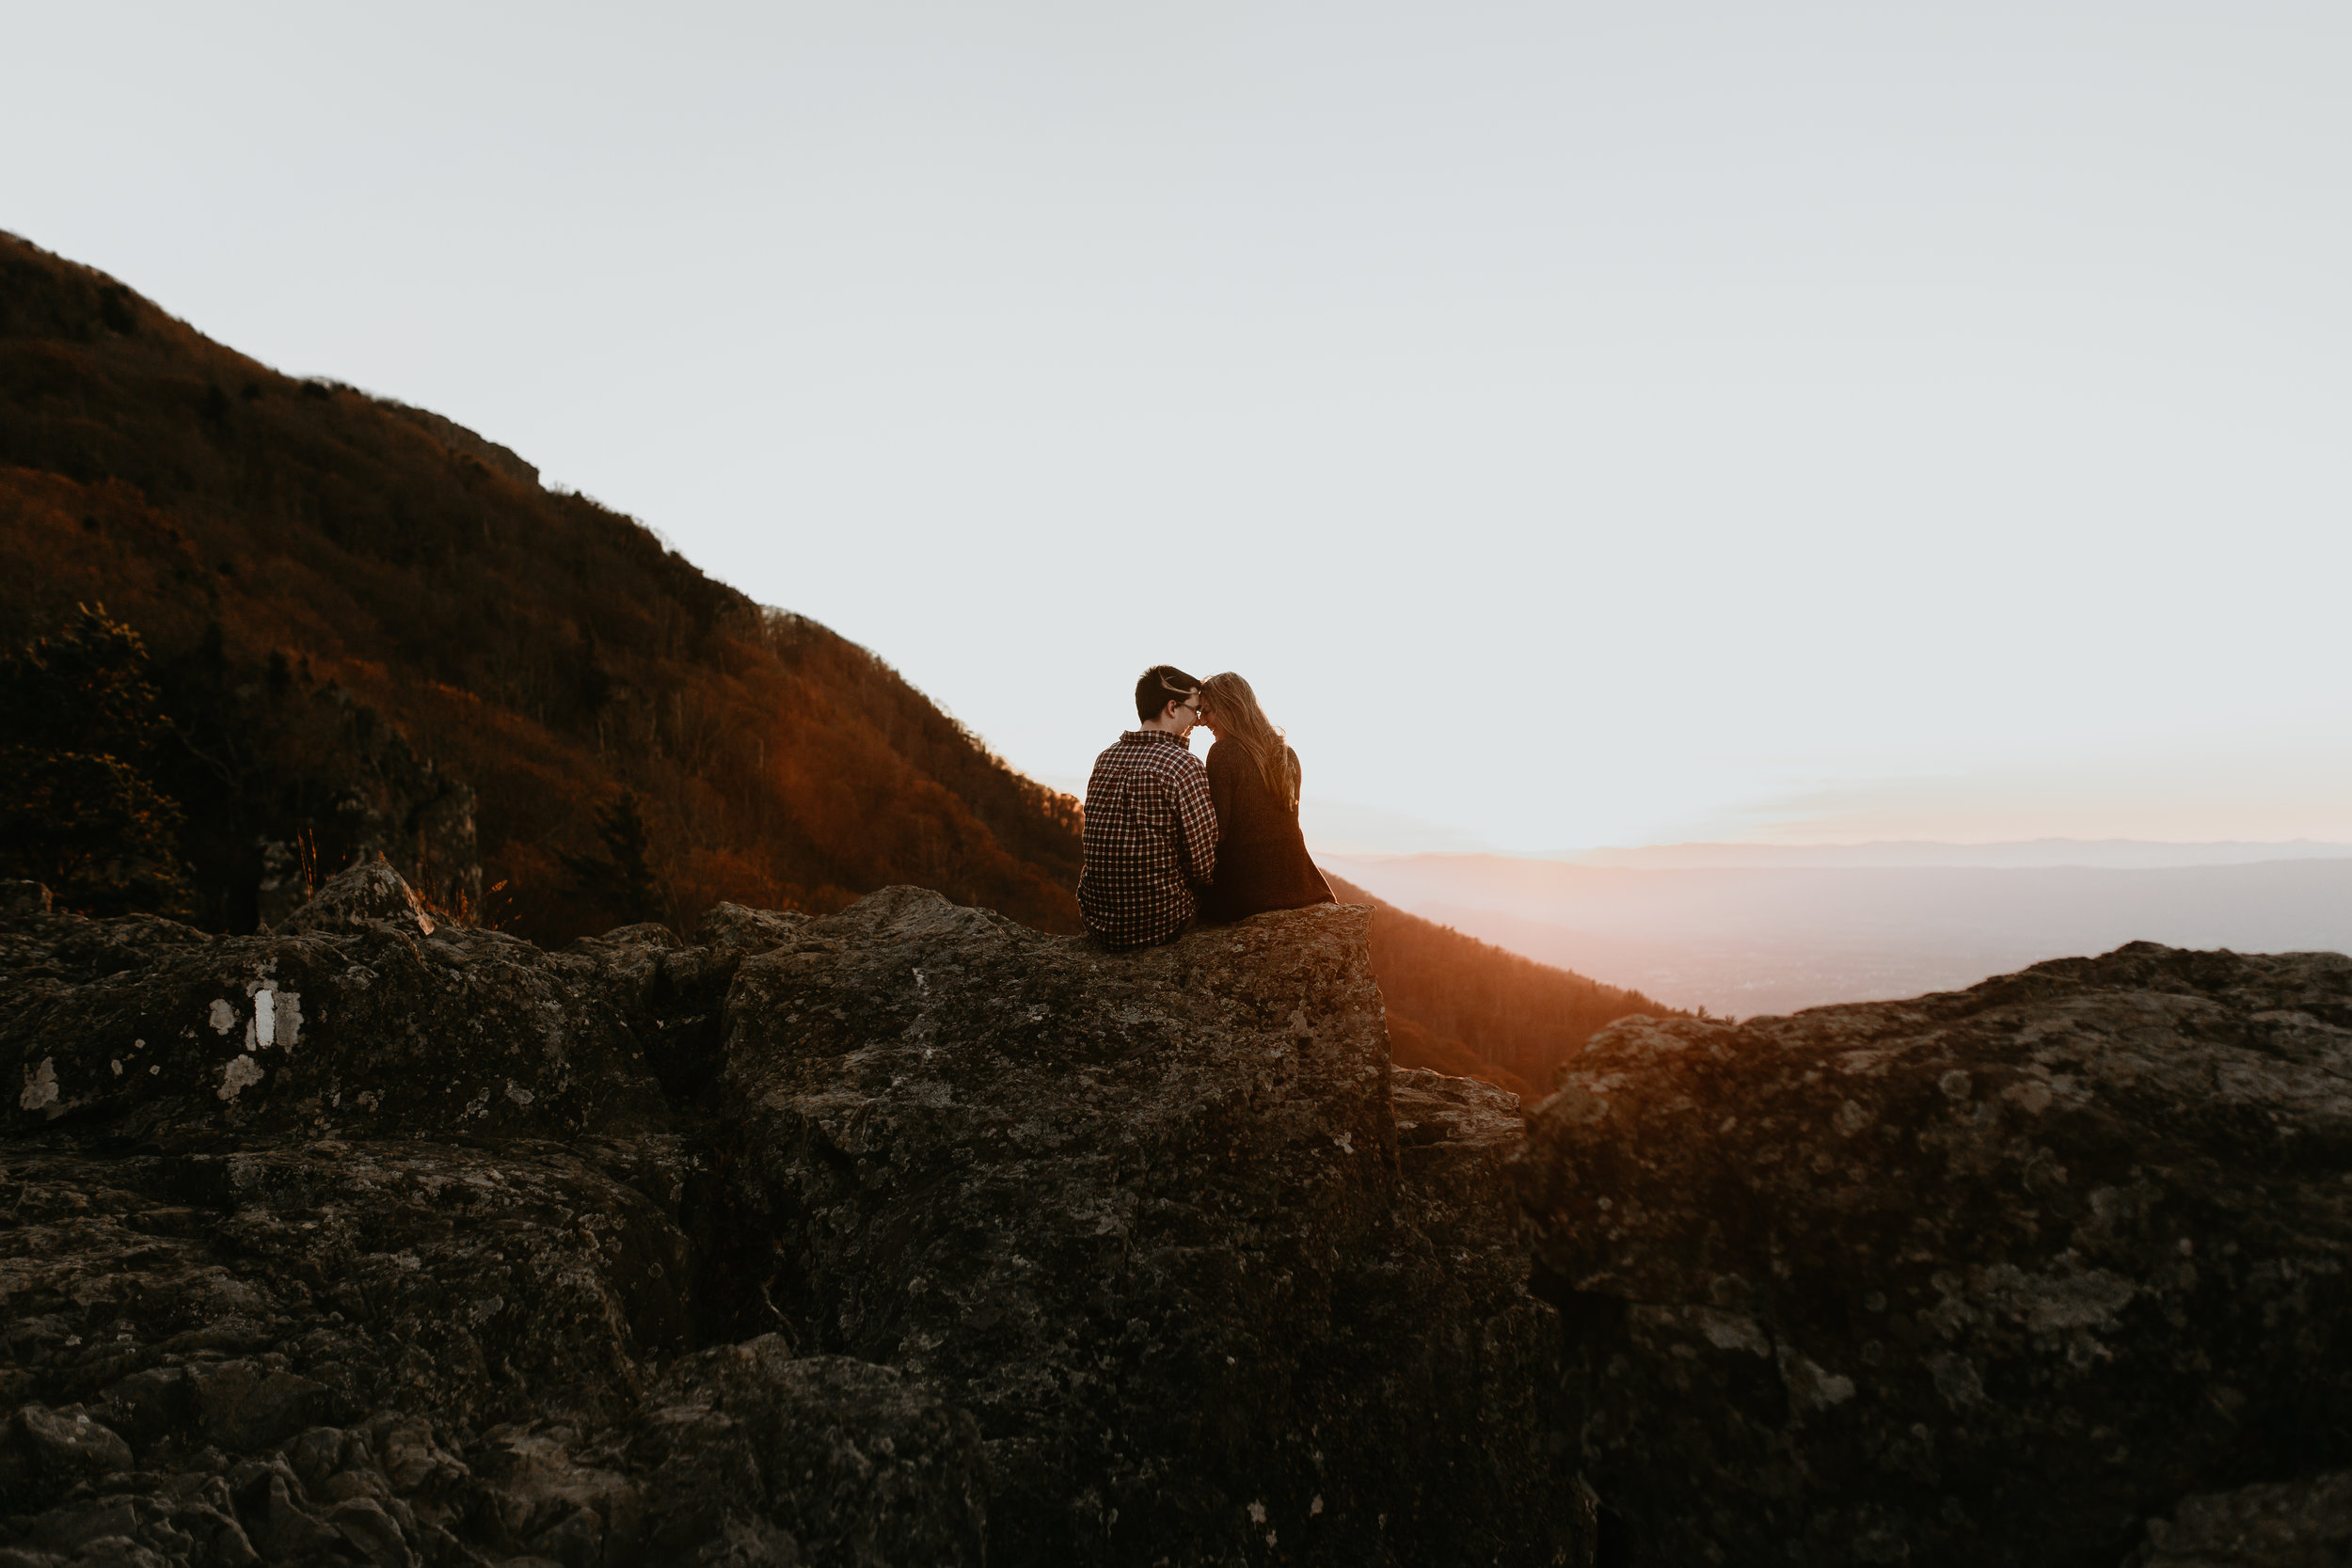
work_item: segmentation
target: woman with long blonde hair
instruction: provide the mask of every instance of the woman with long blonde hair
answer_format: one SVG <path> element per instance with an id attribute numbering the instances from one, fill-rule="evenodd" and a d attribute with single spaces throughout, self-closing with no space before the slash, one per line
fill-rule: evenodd
<path id="1" fill-rule="evenodd" d="M 1247 680 L 1230 672 L 1212 676 L 1200 686 L 1200 721 L 1217 736 L 1205 760 L 1210 791 L 1218 825 L 1217 858 L 1214 882 L 1200 898 L 1201 918 L 1215 921 L 1234 921 L 1258 912 L 1335 901 L 1330 890 L 1307 851 L 1297 816 L 1303 769 L 1296 754 L 1264 713 Z"/>

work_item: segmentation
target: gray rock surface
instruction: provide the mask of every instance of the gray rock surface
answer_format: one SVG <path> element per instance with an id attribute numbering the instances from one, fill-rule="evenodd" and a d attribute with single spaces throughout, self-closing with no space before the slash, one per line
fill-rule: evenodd
<path id="1" fill-rule="evenodd" d="M 1113 956 L 898 889 L 825 920 L 722 906 L 690 942 L 640 926 L 552 955 L 495 933 L 433 924 L 383 866 L 349 872 L 271 935 L 216 939 L 162 921 L 54 914 L 34 889 L 0 899 L 0 1046 L 20 1064 L 0 1164 L 0 1564 L 471 1564 L 1569 1561 L 1581 1543 L 1565 1457 L 1547 1457 L 1561 1338 L 1550 1310 L 1525 1291 L 1501 1169 L 1518 1120 L 1509 1096 L 1422 1073 L 1391 1076 L 1359 911 L 1274 915 L 1143 956 Z"/>
<path id="2" fill-rule="evenodd" d="M 224 1134 L 573 1136 L 659 1105 L 621 955 L 551 955 L 497 931 L 432 927 L 396 875 L 379 862 L 342 874 L 278 935 L 218 939 L 152 917 L 97 922 L 56 913 L 14 921 L 0 941 L 10 989 L 0 1049 L 22 1061 L 11 1118 L 20 1132 L 68 1117 L 120 1137 L 175 1142 Z"/>
<path id="3" fill-rule="evenodd" d="M 2180 1503 L 2169 1517 L 2151 1522 L 2147 1542 L 2127 1568 L 2343 1568 L 2352 1561 L 2352 1471 L 2338 1471 L 2312 1479 L 2246 1487 L 2231 1493 L 2193 1497 Z"/>
<path id="4" fill-rule="evenodd" d="M 1960 992 L 1726 1024 L 1629 1020 L 1599 1035 L 1531 1119 L 1518 1168 L 1539 1289 L 1562 1307 L 1573 1361 L 1571 1434 L 1603 1506 L 1604 1561 L 2116 1565 L 2147 1541 L 2146 1521 L 2182 1508 L 2153 1538 L 2165 1562 L 2338 1561 L 2328 1556 L 2249 1557 L 2228 1541 L 2228 1519 L 2279 1522 L 2312 1501 L 2243 1488 L 2352 1463 L 2352 960 L 2337 955 L 2235 956 L 2132 945 L 2100 958 L 2055 961 Z"/>
<path id="5" fill-rule="evenodd" d="M 890 1363 L 924 1377 L 977 1419 L 993 1471 L 991 1560 L 999 1563 L 1322 1560 L 1352 1562 L 1563 1561 L 1577 1539 L 1567 1474 L 1547 1457 L 1543 1389 L 1556 1382 L 1557 1325 L 1524 1290 L 1502 1183 L 1462 1179 L 1481 1160 L 1494 1173 L 1518 1125 L 1513 1098 L 1479 1085 L 1448 1099 L 1435 1074 L 1413 1075 L 1421 1127 L 1459 1129 L 1401 1159 L 1379 996 L 1369 975 L 1365 911 L 1334 905 L 1271 915 L 1121 956 L 902 888 L 874 895 L 744 963 L 728 1000 L 724 1102 L 773 1263 L 761 1286 L 803 1346 Z"/>

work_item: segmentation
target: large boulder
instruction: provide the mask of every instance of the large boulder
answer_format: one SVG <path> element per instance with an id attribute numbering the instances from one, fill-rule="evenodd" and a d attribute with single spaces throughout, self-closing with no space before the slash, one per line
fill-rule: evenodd
<path id="1" fill-rule="evenodd" d="M 2252 1561 L 2221 1549 L 2237 1523 L 2310 1542 L 2342 1514 L 2342 1483 L 2289 1485 L 2352 1462 L 2352 959 L 2331 954 L 2247 957 L 2134 944 L 2100 958 L 2056 961 L 1961 992 L 1727 1023 L 1629 1020 L 1597 1036 L 1531 1119 L 1518 1171 L 1539 1290 L 1563 1307 L 1573 1368 L 1571 1433 L 1603 1508 L 1603 1560 L 1651 1563 L 1927 1563 L 2112 1568 L 2137 1549 L 2164 1563 Z"/>
<path id="2" fill-rule="evenodd" d="M 1271 914 L 1136 953 L 1112 954 L 903 888 L 876 895 L 743 963 L 729 998 L 724 1090 L 744 1174 L 772 1255 L 761 1289 L 802 1348 L 885 1362 L 925 1378 L 977 1418 L 990 1458 L 991 1560 L 1002 1564 L 1257 1562 L 1553 1562 L 1577 1541 L 1571 1476 L 1547 1452 L 1545 1388 L 1556 1383 L 1557 1327 L 1522 1287 L 1500 1164 L 1518 1131 L 1516 1102 L 1499 1090 L 1419 1098 L 1415 1145 L 1400 1149 L 1380 998 L 1368 971 L 1366 911 L 1333 905 Z"/>

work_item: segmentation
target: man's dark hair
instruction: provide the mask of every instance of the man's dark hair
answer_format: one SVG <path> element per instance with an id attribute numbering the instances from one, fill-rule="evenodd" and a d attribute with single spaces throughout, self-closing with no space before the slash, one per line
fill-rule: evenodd
<path id="1" fill-rule="evenodd" d="M 1200 688 L 1199 681 L 1173 666 L 1155 665 L 1144 672 L 1136 688 L 1136 703 L 1139 720 L 1147 722 L 1159 718 L 1168 702 L 1192 696 Z"/>

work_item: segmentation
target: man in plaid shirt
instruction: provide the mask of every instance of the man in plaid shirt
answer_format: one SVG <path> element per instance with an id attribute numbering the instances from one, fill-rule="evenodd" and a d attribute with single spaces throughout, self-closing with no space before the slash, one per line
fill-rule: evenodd
<path id="1" fill-rule="evenodd" d="M 1198 891 L 1208 887 L 1215 869 L 1217 826 L 1204 768 L 1189 751 L 1188 733 L 1200 717 L 1199 682 L 1173 667 L 1161 665 L 1146 671 L 1136 688 L 1139 724 L 1099 755 L 1089 778 L 1085 804 L 1084 863 L 1077 894 L 1085 924 L 1110 948 L 1138 947 L 1169 940 L 1184 931 L 1196 914 Z"/>

